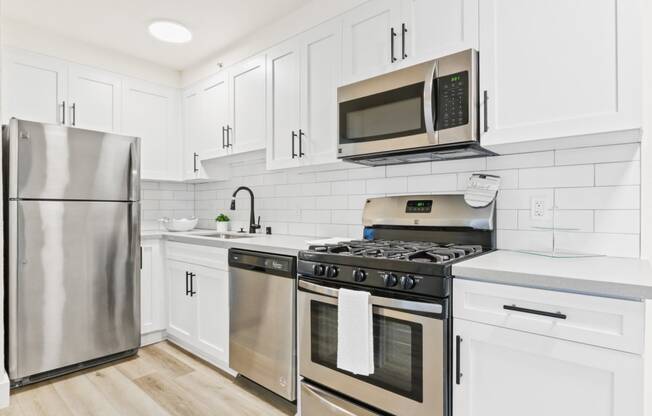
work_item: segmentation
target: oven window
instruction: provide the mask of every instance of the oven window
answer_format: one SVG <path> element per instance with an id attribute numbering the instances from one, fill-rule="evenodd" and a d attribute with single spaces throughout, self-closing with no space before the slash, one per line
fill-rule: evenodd
<path id="1" fill-rule="evenodd" d="M 340 144 L 362 142 L 406 136 L 416 134 L 425 133 L 425 126 L 423 104 L 423 93 L 424 83 L 422 82 L 392 90 L 340 103 Z"/>
<path id="2" fill-rule="evenodd" d="M 423 362 L 422 325 L 413 322 L 405 321 L 373 314 L 374 338 L 374 374 L 367 376 L 359 376 L 337 368 L 337 306 L 316 301 L 311 301 L 311 361 L 393 392 L 416 401 L 422 402 L 423 384 L 422 370 Z"/>

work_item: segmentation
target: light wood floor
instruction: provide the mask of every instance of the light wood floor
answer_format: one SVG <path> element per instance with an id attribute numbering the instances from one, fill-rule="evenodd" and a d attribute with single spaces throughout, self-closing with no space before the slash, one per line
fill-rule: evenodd
<path id="1" fill-rule="evenodd" d="M 0 416 L 81 415 L 144 415 L 181 415 L 185 416 L 204 415 L 259 415 L 282 416 L 294 414 L 294 406 L 248 381 L 240 378 L 234 379 L 166 341 L 140 349 L 138 356 L 11 391 L 11 407 L 0 410 Z"/>

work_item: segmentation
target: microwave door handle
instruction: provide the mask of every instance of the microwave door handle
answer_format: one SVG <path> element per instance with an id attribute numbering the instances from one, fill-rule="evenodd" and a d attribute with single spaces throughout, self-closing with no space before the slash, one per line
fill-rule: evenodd
<path id="1" fill-rule="evenodd" d="M 423 95 L 423 106 L 426 131 L 432 144 L 438 144 L 438 134 L 436 130 L 436 118 L 437 100 L 435 88 L 436 79 L 438 78 L 439 74 L 438 65 L 438 61 L 434 60 L 428 68 L 426 72 L 426 76 Z"/>
<path id="2" fill-rule="evenodd" d="M 386 307 L 408 311 L 425 313 L 440 314 L 443 312 L 443 308 L 441 304 L 429 303 L 382 297 L 372 296 L 370 298 L 370 303 L 374 306 Z M 299 280 L 299 287 L 311 292 L 334 298 L 338 297 L 339 293 L 338 289 L 315 284 L 307 281 Z"/>

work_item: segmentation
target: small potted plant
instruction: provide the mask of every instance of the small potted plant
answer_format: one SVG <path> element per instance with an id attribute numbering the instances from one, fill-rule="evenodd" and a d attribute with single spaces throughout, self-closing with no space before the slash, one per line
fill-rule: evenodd
<path id="1" fill-rule="evenodd" d="M 216 228 L 217 232 L 223 233 L 229 231 L 230 218 L 226 215 L 224 214 L 220 214 L 215 218 L 216 224 Z"/>

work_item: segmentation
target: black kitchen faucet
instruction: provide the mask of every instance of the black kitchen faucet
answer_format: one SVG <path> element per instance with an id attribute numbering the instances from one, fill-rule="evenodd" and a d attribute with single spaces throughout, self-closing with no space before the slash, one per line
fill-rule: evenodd
<path id="1" fill-rule="evenodd" d="M 251 203 L 250 208 L 249 233 L 256 233 L 256 230 L 260 228 L 260 217 L 258 217 L 258 223 L 256 223 L 254 209 L 254 195 L 253 191 L 249 188 L 245 186 L 240 186 L 233 193 L 231 202 L 230 207 L 231 210 L 235 210 L 236 206 L 235 199 L 238 192 L 242 190 L 246 190 L 250 195 L 250 199 Z"/>

